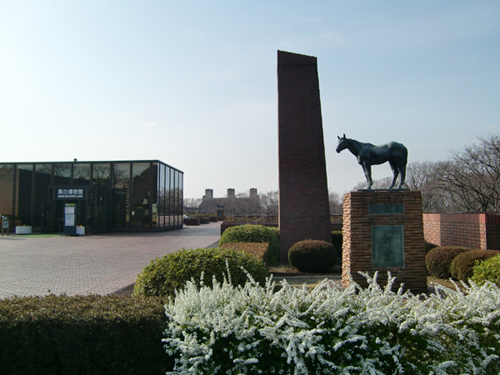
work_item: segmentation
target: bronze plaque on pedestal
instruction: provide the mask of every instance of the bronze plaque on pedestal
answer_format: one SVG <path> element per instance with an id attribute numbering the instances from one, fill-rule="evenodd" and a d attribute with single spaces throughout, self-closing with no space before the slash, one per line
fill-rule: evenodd
<path id="1" fill-rule="evenodd" d="M 372 226 L 372 264 L 374 268 L 404 267 L 404 252 L 403 229 L 403 225 L 384 225 L 380 226 Z"/>

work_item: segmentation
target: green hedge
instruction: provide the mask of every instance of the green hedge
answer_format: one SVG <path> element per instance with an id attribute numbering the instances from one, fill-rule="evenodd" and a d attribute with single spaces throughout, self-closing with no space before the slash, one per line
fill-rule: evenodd
<path id="1" fill-rule="evenodd" d="M 161 374 L 172 367 L 173 363 L 163 350 L 162 333 L 165 328 L 164 307 L 165 299 L 90 295 L 70 297 L 65 295 L 51 295 L 43 297 L 18 297 L 0 300 L 0 373 L 22 375 L 45 375 L 62 374 L 66 375 L 131 374 Z"/>
<path id="2" fill-rule="evenodd" d="M 472 280 L 479 285 L 483 285 L 487 281 L 494 283 L 498 286 L 500 286 L 500 255 L 496 255 L 479 263 L 474 266 Z"/>
<path id="3" fill-rule="evenodd" d="M 288 253 L 289 264 L 302 272 L 329 272 L 335 265 L 337 257 L 335 246 L 325 241 L 317 240 L 304 240 L 298 242 L 291 246 Z"/>
<path id="4" fill-rule="evenodd" d="M 476 264 L 481 262 L 494 256 L 500 254 L 500 251 L 494 250 L 479 250 L 473 250 L 461 253 L 454 258 L 451 264 L 450 269 L 451 275 L 458 280 L 464 281 L 468 281 L 473 275 L 473 269 Z"/>
<path id="5" fill-rule="evenodd" d="M 192 279 L 199 284 L 202 274 L 204 284 L 211 287 L 214 275 L 220 282 L 227 271 L 228 266 L 231 276 L 231 280 L 234 285 L 244 285 L 247 280 L 246 271 L 258 282 L 263 284 L 269 275 L 268 269 L 265 263 L 253 256 L 240 251 L 230 249 L 204 248 L 197 249 L 182 249 L 174 253 L 167 254 L 150 262 L 137 277 L 133 295 L 152 296 L 174 296 L 176 290 L 182 289 L 188 281 Z"/>
<path id="6" fill-rule="evenodd" d="M 279 241 L 276 235 L 276 230 L 262 225 L 245 224 L 228 228 L 224 232 L 220 238 L 219 245 L 222 245 L 228 243 L 253 242 L 257 243 L 262 242 L 269 242 L 269 263 L 273 265 L 279 263 L 280 253 L 280 246 Z"/>

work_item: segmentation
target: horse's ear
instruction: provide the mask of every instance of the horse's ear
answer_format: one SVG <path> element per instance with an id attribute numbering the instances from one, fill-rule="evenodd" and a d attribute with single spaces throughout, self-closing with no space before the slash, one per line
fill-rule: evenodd
<path id="1" fill-rule="evenodd" d="M 346 137 L 345 132 L 343 135 L 344 140 Z"/>
<path id="2" fill-rule="evenodd" d="M 337 136 L 338 140 L 342 139 L 338 136 L 338 138 Z"/>

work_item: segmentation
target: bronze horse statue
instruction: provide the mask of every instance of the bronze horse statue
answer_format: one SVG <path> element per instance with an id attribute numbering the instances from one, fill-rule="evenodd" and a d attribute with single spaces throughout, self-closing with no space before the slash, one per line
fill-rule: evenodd
<path id="1" fill-rule="evenodd" d="M 406 173 L 406 168 L 408 152 L 406 147 L 402 144 L 397 142 L 392 142 L 379 146 L 368 143 L 363 143 L 353 139 L 346 138 L 345 133 L 342 138 L 338 137 L 339 141 L 336 150 L 338 153 L 347 148 L 352 154 L 356 156 L 358 162 L 362 167 L 368 183 L 367 189 L 371 189 L 373 183 L 371 173 L 371 166 L 389 162 L 393 173 L 393 179 L 389 189 L 394 188 L 398 175 L 401 175 L 399 184 L 397 188 L 400 190 L 405 181 Z"/>

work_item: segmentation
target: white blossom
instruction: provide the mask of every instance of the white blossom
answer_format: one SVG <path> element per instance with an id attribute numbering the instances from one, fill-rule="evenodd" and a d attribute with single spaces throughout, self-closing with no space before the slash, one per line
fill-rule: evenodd
<path id="1" fill-rule="evenodd" d="M 363 289 L 355 283 L 344 289 L 326 279 L 312 290 L 305 287 L 292 287 L 284 280 L 275 292 L 275 284 L 270 277 L 263 288 L 250 278 L 244 287 L 234 287 L 225 279 L 221 284 L 214 280 L 211 288 L 192 281 L 176 293 L 176 298 L 165 306 L 168 326 L 164 334 L 165 350 L 176 359 L 175 369 L 167 374 L 420 374 L 497 374 L 500 370 L 498 352 L 500 348 L 500 290 L 495 284 L 487 283 L 480 287 L 473 283 L 457 291 L 436 285 L 436 294 L 416 296 L 400 287 L 394 293 L 395 278 L 388 274 L 387 287 L 378 286 L 376 274 L 372 277 L 365 275 L 369 286 Z"/>

